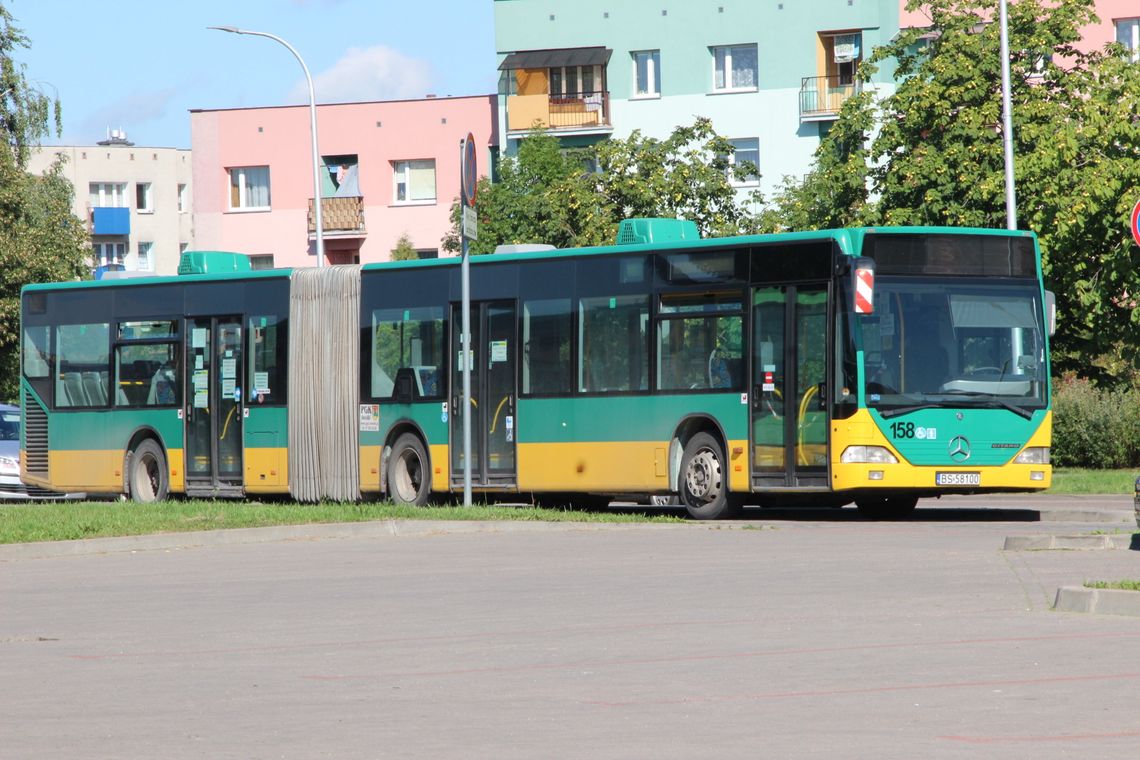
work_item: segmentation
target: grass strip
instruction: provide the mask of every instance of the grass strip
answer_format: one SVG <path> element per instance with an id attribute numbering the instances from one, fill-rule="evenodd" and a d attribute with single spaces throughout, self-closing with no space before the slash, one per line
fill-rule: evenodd
<path id="1" fill-rule="evenodd" d="M 1134 494 L 1134 483 L 1140 471 L 1127 469 L 1115 470 L 1103 470 L 1080 468 L 1054 468 L 1052 486 L 1044 493 L 1055 494 Z"/>
<path id="2" fill-rule="evenodd" d="M 1089 581 L 1084 583 L 1084 587 L 1095 589 L 1108 589 L 1119 590 L 1140 591 L 1140 580 L 1125 579 L 1117 581 Z"/>
<path id="3" fill-rule="evenodd" d="M 0 543 L 17 543 L 253 527 L 350 522 L 396 519 L 473 521 L 482 520 L 608 523 L 682 522 L 677 516 L 647 514 L 634 510 L 581 511 L 569 509 L 526 506 L 493 505 L 406 507 L 385 502 L 327 503 L 308 504 L 289 501 L 261 502 L 190 500 L 171 500 L 152 504 L 138 504 L 127 501 L 105 502 L 41 502 L 0 504 Z"/>

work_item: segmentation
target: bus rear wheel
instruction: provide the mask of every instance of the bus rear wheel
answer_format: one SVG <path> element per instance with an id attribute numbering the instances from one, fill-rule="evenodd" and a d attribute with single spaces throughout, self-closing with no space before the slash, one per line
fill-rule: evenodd
<path id="1" fill-rule="evenodd" d="M 887 519 L 897 519 L 905 517 L 912 513 L 916 507 L 918 501 L 917 497 L 870 497 L 866 498 L 856 499 L 855 503 L 860 513 L 872 519 L 880 520 Z"/>
<path id="2" fill-rule="evenodd" d="M 151 503 L 165 500 L 168 494 L 169 480 L 166 459 L 161 447 L 151 438 L 141 441 L 130 454 L 128 471 L 128 486 L 130 498 L 136 503 Z"/>
<path id="3" fill-rule="evenodd" d="M 685 448 L 681 464 L 679 495 L 690 516 L 696 519 L 718 519 L 731 517 L 739 513 L 740 503 L 728 491 L 726 460 L 723 447 L 716 438 L 706 433 L 698 433 L 691 438 Z"/>
<path id="4" fill-rule="evenodd" d="M 424 506 L 428 501 L 430 490 L 430 479 L 426 452 L 419 438 L 412 433 L 404 433 L 393 444 L 388 463 L 388 492 L 393 502 L 400 505 Z"/>

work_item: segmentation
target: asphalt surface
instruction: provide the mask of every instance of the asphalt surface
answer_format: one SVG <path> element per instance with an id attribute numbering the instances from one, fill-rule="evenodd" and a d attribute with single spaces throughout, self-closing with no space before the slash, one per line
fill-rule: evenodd
<path id="1" fill-rule="evenodd" d="M 1140 738 L 1139 616 L 1054 611 L 1058 589 L 1091 581 L 1140 577 L 1140 553 L 1116 540 L 1097 550 L 1004 550 L 1007 538 L 1134 531 L 1131 497 L 1034 497 L 947 498 L 901 522 L 864 521 L 852 510 L 758 510 L 733 523 L 648 526 L 503 523 L 385 523 L 191 534 L 0 548 L 0 758 L 693 758 L 977 758 L 1131 757 Z"/>

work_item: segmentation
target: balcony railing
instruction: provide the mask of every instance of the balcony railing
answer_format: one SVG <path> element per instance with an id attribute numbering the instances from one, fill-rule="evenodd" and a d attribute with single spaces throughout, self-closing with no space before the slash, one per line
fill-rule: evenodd
<path id="1" fill-rule="evenodd" d="M 365 235 L 365 229 L 363 206 L 363 198 L 359 196 L 327 197 L 321 199 L 322 222 L 324 233 L 339 234 L 345 236 Z M 315 207 L 311 197 L 308 204 L 308 230 L 311 236 L 316 233 Z"/>
<path id="2" fill-rule="evenodd" d="M 820 77 L 806 77 L 802 79 L 799 104 L 801 121 L 834 119 L 845 102 L 861 91 L 861 83 L 857 81 L 841 82 L 839 76 L 824 76 Z"/>
<path id="3" fill-rule="evenodd" d="M 559 95 L 542 94 L 532 95 L 510 95 L 507 100 L 508 131 L 524 131 L 532 129 L 537 122 L 544 129 L 557 130 L 571 129 L 586 130 L 594 128 L 608 129 L 610 125 L 609 92 L 590 92 Z"/>
<path id="4" fill-rule="evenodd" d="M 89 226 L 90 234 L 98 236 L 125 236 L 130 234 L 130 209 L 123 207 L 94 207 L 90 209 Z"/>

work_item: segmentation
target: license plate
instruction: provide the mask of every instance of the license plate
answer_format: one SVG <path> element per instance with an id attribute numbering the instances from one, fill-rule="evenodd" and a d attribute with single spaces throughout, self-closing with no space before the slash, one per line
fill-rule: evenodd
<path id="1" fill-rule="evenodd" d="M 935 480 L 937 485 L 952 486 L 973 486 L 980 485 L 980 472 L 937 472 Z"/>

